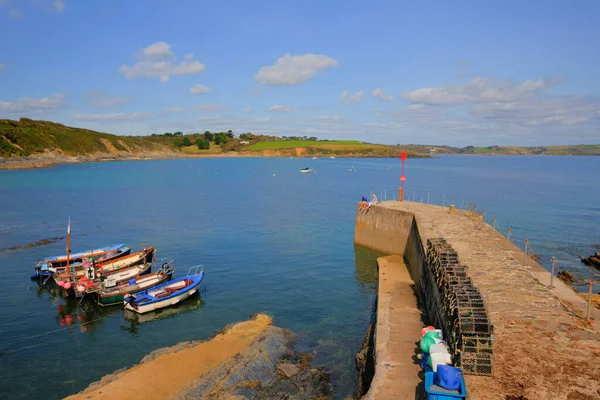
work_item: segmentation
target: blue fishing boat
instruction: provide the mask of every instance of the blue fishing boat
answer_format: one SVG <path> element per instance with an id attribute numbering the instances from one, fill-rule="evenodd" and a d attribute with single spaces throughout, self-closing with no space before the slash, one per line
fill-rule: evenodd
<path id="1" fill-rule="evenodd" d="M 141 314 L 174 305 L 190 297 L 198 291 L 200 284 L 204 278 L 203 266 L 199 265 L 190 268 L 187 275 L 159 285 L 147 290 L 132 294 L 125 295 L 123 300 L 125 309 L 133 311 Z"/>
<path id="2" fill-rule="evenodd" d="M 131 248 L 121 244 L 117 244 L 110 246 L 104 247 L 97 249 L 71 254 L 67 258 L 67 255 L 55 256 L 45 258 L 42 262 L 37 262 L 34 268 L 34 273 L 31 277 L 31 279 L 43 279 L 53 275 L 49 268 L 55 268 L 66 267 L 68 258 L 70 266 L 78 265 L 82 263 L 84 258 L 92 258 L 99 260 L 106 261 L 130 254 Z"/>

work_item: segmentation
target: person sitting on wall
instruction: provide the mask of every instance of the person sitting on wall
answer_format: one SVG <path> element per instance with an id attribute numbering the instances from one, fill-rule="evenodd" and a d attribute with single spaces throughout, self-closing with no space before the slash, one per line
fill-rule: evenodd
<path id="1" fill-rule="evenodd" d="M 372 200 L 368 203 L 368 207 L 366 208 L 370 208 L 373 205 L 378 203 L 377 198 L 375 194 L 372 195 Z"/>
<path id="2" fill-rule="evenodd" d="M 368 202 L 366 196 L 363 195 L 362 198 L 361 202 L 359 204 L 359 210 L 366 210 L 368 207 Z"/>

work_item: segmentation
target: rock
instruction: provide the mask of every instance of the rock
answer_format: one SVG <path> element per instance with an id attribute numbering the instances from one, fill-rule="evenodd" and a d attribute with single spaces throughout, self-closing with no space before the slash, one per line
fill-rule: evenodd
<path id="1" fill-rule="evenodd" d="M 327 399 L 332 397 L 332 389 L 329 375 L 319 368 L 311 368 L 309 358 L 304 354 L 296 354 L 293 349 L 293 342 L 294 336 L 288 331 L 281 328 L 270 326 L 255 339 L 252 343 L 237 354 L 202 376 L 198 378 L 179 391 L 175 398 L 180 399 L 273 399 L 310 399 L 314 398 Z"/>
<path id="2" fill-rule="evenodd" d="M 571 283 L 575 282 L 575 277 L 567 270 L 563 270 L 558 272 L 557 277 L 567 283 Z"/>
<path id="3" fill-rule="evenodd" d="M 585 258 L 581 257 L 580 258 L 583 263 L 589 266 L 591 266 L 599 270 L 600 270 L 600 254 L 599 252 L 595 252 L 595 254 Z"/>
<path id="4" fill-rule="evenodd" d="M 187 348 L 191 348 L 204 341 L 188 341 L 186 342 L 181 342 L 171 347 L 160 348 L 153 351 L 147 355 L 142 359 L 140 363 L 144 363 L 152 361 L 163 354 L 176 353 L 183 350 Z"/>
<path id="5" fill-rule="evenodd" d="M 292 364 L 286 363 L 284 363 L 279 365 L 279 370 L 284 377 L 286 378 L 290 378 L 296 375 L 300 372 L 301 368 L 299 365 Z"/>
<path id="6" fill-rule="evenodd" d="M 356 393 L 356 398 L 360 398 L 365 395 L 368 391 L 375 373 L 374 346 L 374 332 L 376 324 L 373 321 L 370 325 L 365 336 L 361 350 L 355 355 L 355 365 L 359 373 L 357 395 Z"/>

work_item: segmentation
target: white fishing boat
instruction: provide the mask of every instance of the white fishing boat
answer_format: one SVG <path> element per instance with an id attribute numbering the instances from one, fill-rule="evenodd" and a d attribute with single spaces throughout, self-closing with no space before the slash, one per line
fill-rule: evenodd
<path id="1" fill-rule="evenodd" d="M 174 305 L 190 297 L 198 291 L 200 284 L 204 277 L 204 272 L 202 266 L 198 265 L 190 268 L 188 275 L 135 294 L 126 295 L 123 300 L 125 309 L 139 313 L 144 313 L 153 311 Z"/>
<path id="2" fill-rule="evenodd" d="M 311 173 L 317 171 L 312 169 L 311 169 L 307 167 L 300 170 L 301 173 Z"/>

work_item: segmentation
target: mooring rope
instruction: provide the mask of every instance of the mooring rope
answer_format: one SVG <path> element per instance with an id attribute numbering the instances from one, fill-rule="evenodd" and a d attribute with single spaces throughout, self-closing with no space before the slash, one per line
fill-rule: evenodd
<path id="1" fill-rule="evenodd" d="M 71 329 L 75 326 L 74 324 L 68 326 L 39 334 L 33 335 L 26 337 L 17 337 L 2 343 L 5 344 L 12 344 L 27 340 L 35 339 L 41 337 Z M 0 356 L 13 353 L 40 345 L 44 345 L 47 343 L 38 343 L 33 345 L 14 350 L 0 351 Z M 97 322 L 103 319 L 117 317 L 115 316 L 105 316 L 93 320 L 78 324 L 77 326 L 85 326 L 92 323 Z"/>

